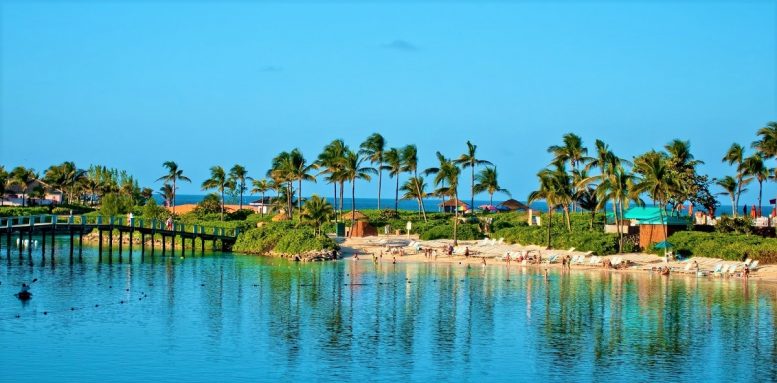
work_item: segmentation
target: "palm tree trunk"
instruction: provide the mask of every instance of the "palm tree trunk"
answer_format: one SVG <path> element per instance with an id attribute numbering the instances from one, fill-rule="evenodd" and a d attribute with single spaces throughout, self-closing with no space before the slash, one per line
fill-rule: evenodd
<path id="1" fill-rule="evenodd" d="M 262 192 L 262 196 L 261 205 L 262 203 L 261 210 L 261 215 L 263 218 L 264 214 L 264 208 L 265 210 L 264 204 L 265 198 L 265 194 L 266 193 Z"/>
<path id="2" fill-rule="evenodd" d="M 398 199 L 399 181 L 399 174 L 396 175 L 396 180 L 395 199 L 395 212 L 398 212 Z"/>
<path id="3" fill-rule="evenodd" d="M 619 229 L 618 233 L 619 237 L 619 253 L 623 253 L 624 239 L 624 234 L 619 224 Z M 623 221 L 623 214 L 624 214 L 622 201 L 619 201 L 618 205 L 618 209 L 615 213 L 618 217 L 618 221 L 621 222 Z"/>
<path id="4" fill-rule="evenodd" d="M 758 216 L 761 217 L 762 215 L 762 182 L 759 178 L 759 187 L 758 206 Z"/>
<path id="5" fill-rule="evenodd" d="M 493 206 L 493 193 L 490 193 L 489 205 L 492 206 Z M 474 210 L 474 205 L 473 208 Z"/>
<path id="6" fill-rule="evenodd" d="M 471 170 L 471 204 L 469 208 L 474 209 L 474 198 L 475 194 L 474 190 L 475 180 L 475 169 L 474 157 L 473 160 L 470 164 Z M 458 204 L 458 200 L 457 198 L 457 202 Z"/>
<path id="7" fill-rule="evenodd" d="M 564 207 L 563 209 L 565 217 L 566 223 L 567 228 L 569 233 L 571 233 L 571 225 L 570 216 L 569 205 L 564 205 Z"/>
<path id="8" fill-rule="evenodd" d="M 287 185 L 287 215 L 290 220 L 291 220 L 293 216 L 292 209 L 293 208 L 292 197 L 293 192 L 292 189 L 292 182 L 288 180 Z"/>
<path id="9" fill-rule="evenodd" d="M 458 209 L 454 209 L 454 215 L 453 236 L 453 246 L 458 246 L 457 239 L 458 217 Z M 454 199 L 455 197 L 458 202 L 458 198 L 457 193 L 454 193 Z"/>
<path id="10" fill-rule="evenodd" d="M 302 181 L 301 177 L 298 181 L 298 209 L 301 213 L 302 210 Z M 300 214 L 301 215 L 298 216 L 300 223 L 302 219 L 302 215 Z"/>
<path id="11" fill-rule="evenodd" d="M 173 215 L 175 215 L 175 202 L 176 198 L 175 198 L 177 193 L 176 192 L 176 181 L 174 177 L 173 182 L 173 198 L 172 205 Z"/>
<path id="12" fill-rule="evenodd" d="M 335 182 L 333 181 L 332 183 L 334 187 L 333 200 L 333 204 L 335 212 L 335 222 L 338 222 L 337 208 L 337 182 Z"/>
<path id="13" fill-rule="evenodd" d="M 667 247 L 668 243 L 668 218 L 664 221 L 666 215 L 665 210 L 666 203 L 662 203 L 662 205 L 660 209 L 660 213 L 662 226 L 664 233 L 664 240 L 665 244 L 664 249 L 664 262 L 667 263 L 668 261 Z"/>
<path id="14" fill-rule="evenodd" d="M 340 215 L 342 215 L 344 202 L 343 203 L 344 197 L 344 181 L 340 181 L 340 201 L 339 205 Z"/>
<path id="15" fill-rule="evenodd" d="M 382 163 L 379 163 L 379 173 L 378 192 L 378 204 L 377 206 L 378 210 L 381 210 L 381 196 L 382 176 Z"/>
<path id="16" fill-rule="evenodd" d="M 355 179 L 351 179 L 352 189 L 352 197 L 351 218 L 351 230 L 349 233 L 349 237 L 352 236 L 352 233 L 355 222 Z"/>
<path id="17" fill-rule="evenodd" d="M 243 206 L 243 190 L 244 186 L 241 185 L 240 188 L 240 197 L 239 206 L 239 210 L 242 210 Z"/>
<path id="18" fill-rule="evenodd" d="M 549 203 L 548 210 L 548 215 L 547 236 L 547 247 L 548 249 L 552 248 L 551 241 L 551 228 L 553 211 Z"/>
<path id="19" fill-rule="evenodd" d="M 224 218 L 224 208 L 225 210 L 224 201 L 225 203 L 224 194 L 224 189 L 222 185 L 221 192 L 221 219 L 223 222 Z"/>
<path id="20" fill-rule="evenodd" d="M 417 193 L 418 197 L 424 222 L 427 222 L 427 219 L 424 206 L 423 207 L 422 197 L 422 193 L 420 189 L 420 183 L 416 181 L 416 185 Z M 416 169 L 414 172 L 415 179 L 418 180 L 417 171 Z"/>

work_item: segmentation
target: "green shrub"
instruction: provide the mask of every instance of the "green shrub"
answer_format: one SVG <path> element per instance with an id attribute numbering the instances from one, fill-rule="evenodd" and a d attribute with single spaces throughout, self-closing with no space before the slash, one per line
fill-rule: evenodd
<path id="1" fill-rule="evenodd" d="M 674 253 L 690 256 L 698 256 L 718 258 L 735 261 L 740 261 L 747 258 L 758 259 L 764 263 L 770 263 L 777 262 L 777 238 L 765 238 L 754 235 L 719 233 L 710 233 L 683 231 L 672 234 L 667 240 L 673 245 Z M 662 255 L 663 249 L 652 248 L 651 252 Z"/>
<path id="2" fill-rule="evenodd" d="M 420 239 L 425 240 L 448 239 L 452 239 L 453 228 L 453 224 L 445 224 L 439 225 L 439 224 L 420 231 Z M 483 238 L 478 225 L 472 224 L 459 224 L 457 230 L 457 238 L 460 240 L 473 240 Z"/>
<path id="3" fill-rule="evenodd" d="M 116 193 L 109 193 L 101 198 L 100 214 L 107 217 L 126 214 L 132 210 L 134 205 L 131 196 L 123 195 Z"/>
<path id="4" fill-rule="evenodd" d="M 325 236 L 317 236 L 310 227 L 305 226 L 296 228 L 293 224 L 286 222 L 269 223 L 262 227 L 249 229 L 240 234 L 233 248 L 234 251 L 259 254 L 268 253 L 272 251 L 288 255 L 304 253 L 303 252 L 335 249 L 337 246 L 333 240 Z"/>
<path id="5" fill-rule="evenodd" d="M 0 208 L 0 217 L 12 217 L 21 216 L 38 215 L 49 214 L 50 210 L 49 207 L 18 207 L 4 206 Z"/>
<path id="6" fill-rule="evenodd" d="M 141 214 L 143 218 L 148 219 L 155 219 L 160 220 L 165 218 L 169 214 L 166 208 L 159 206 L 153 198 L 150 198 L 146 203 L 142 209 Z"/>
<path id="7" fill-rule="evenodd" d="M 219 196 L 213 193 L 212 193 L 205 196 L 197 205 L 193 211 L 195 215 L 202 218 L 210 214 L 221 214 L 221 200 Z"/>

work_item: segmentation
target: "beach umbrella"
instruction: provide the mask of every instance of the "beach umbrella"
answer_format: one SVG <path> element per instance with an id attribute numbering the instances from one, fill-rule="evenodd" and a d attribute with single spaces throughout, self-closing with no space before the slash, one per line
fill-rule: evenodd
<path id="1" fill-rule="evenodd" d="M 673 247 L 673 245 L 669 242 L 665 240 L 660 242 L 659 242 L 654 245 L 654 248 L 659 249 L 668 249 Z"/>

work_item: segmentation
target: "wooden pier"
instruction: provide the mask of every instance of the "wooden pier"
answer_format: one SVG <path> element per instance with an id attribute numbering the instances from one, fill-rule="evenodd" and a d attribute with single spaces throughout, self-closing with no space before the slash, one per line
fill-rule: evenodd
<path id="1" fill-rule="evenodd" d="M 148 247 L 153 257 L 156 252 L 155 239 L 161 235 L 161 255 L 168 255 L 167 243 L 170 243 L 170 255 L 176 255 L 175 242 L 178 237 L 181 242 L 180 256 L 186 256 L 186 241 L 191 243 L 190 254 L 195 256 L 196 240 L 200 239 L 200 252 L 204 254 L 207 242 L 211 242 L 214 250 L 220 244 L 220 251 L 230 251 L 238 236 L 240 230 L 196 225 L 186 225 L 174 222 L 169 226 L 162 220 L 147 220 L 134 218 L 130 220 L 124 217 L 36 215 L 34 216 L 10 217 L 0 218 L 0 237 L 5 239 L 7 259 L 11 258 L 14 238 L 18 244 L 18 256 L 23 259 L 24 253 L 31 259 L 34 245 L 33 235 L 40 236 L 40 251 L 42 258 L 46 258 L 47 237 L 50 238 L 49 254 L 53 257 L 55 249 L 54 240 L 57 235 L 69 237 L 69 256 L 72 261 L 76 250 L 80 258 L 82 254 L 83 236 L 97 229 L 98 235 L 98 253 L 101 261 L 104 253 L 104 237 L 107 237 L 107 255 L 110 261 L 113 254 L 113 237 L 118 234 L 118 256 L 122 258 L 123 248 L 123 235 L 128 235 L 130 239 L 128 245 L 130 258 L 133 251 L 133 238 L 136 232 L 140 234 L 141 244 L 141 255 L 145 256 Z M 145 246 L 146 236 L 150 236 L 150 246 Z"/>

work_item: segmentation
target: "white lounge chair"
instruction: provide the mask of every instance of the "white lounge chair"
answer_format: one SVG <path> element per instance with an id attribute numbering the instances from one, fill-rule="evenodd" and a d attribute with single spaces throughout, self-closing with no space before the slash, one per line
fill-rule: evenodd
<path id="1" fill-rule="evenodd" d="M 758 268 L 759 260 L 754 260 L 749 266 L 750 271 L 756 271 Z"/>
<path id="2" fill-rule="evenodd" d="M 712 271 L 713 274 L 716 274 L 721 273 L 723 265 L 722 263 L 717 263 Z"/>

